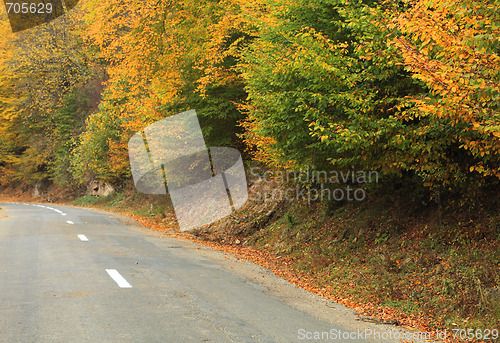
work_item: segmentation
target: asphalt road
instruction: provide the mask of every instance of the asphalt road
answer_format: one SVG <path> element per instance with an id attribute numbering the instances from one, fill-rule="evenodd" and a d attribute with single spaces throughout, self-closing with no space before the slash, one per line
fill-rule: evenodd
<path id="1" fill-rule="evenodd" d="M 0 212 L 0 342 L 265 342 L 399 342 L 381 337 L 400 331 L 394 327 L 357 321 L 353 311 L 305 292 L 270 274 L 258 266 L 229 257 L 194 243 L 163 237 L 140 226 L 127 218 L 94 210 L 52 205 L 4 203 Z M 348 332 L 350 339 L 333 339 L 333 336 Z M 373 334 L 380 333 L 380 337 L 367 336 L 365 330 L 372 330 Z"/>

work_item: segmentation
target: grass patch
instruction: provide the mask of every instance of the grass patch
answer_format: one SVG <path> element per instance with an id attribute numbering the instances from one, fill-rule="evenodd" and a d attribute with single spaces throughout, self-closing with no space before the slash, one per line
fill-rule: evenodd
<path id="1" fill-rule="evenodd" d="M 115 192 L 107 196 L 100 196 L 88 195 L 77 198 L 73 202 L 74 205 L 88 207 L 100 205 L 102 207 L 112 207 L 114 206 L 124 199 L 124 194 L 120 192 Z"/>
<path id="2" fill-rule="evenodd" d="M 120 191 L 117 191 L 107 196 L 97 196 L 87 195 L 78 198 L 72 202 L 74 205 L 86 207 L 97 207 L 105 209 L 109 209 L 126 212 L 140 216 L 151 217 L 155 217 L 160 219 L 165 218 L 168 214 L 173 213 L 172 205 L 166 196 L 156 195 L 148 195 L 140 193 L 134 190 L 124 190 Z"/>

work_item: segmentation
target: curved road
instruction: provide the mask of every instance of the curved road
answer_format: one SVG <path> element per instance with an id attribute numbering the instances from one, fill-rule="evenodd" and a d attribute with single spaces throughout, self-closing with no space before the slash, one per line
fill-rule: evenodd
<path id="1" fill-rule="evenodd" d="M 383 342 L 399 342 L 394 340 L 363 335 L 370 331 L 379 333 L 398 332 L 397 328 L 358 321 L 352 311 L 292 286 L 255 265 L 237 260 L 191 242 L 162 237 L 141 227 L 127 218 L 94 210 L 53 205 L 5 203 L 0 206 L 0 342 L 277 342 L 331 342 L 336 341 Z M 336 332 L 349 332 L 350 339 L 332 339 Z"/>

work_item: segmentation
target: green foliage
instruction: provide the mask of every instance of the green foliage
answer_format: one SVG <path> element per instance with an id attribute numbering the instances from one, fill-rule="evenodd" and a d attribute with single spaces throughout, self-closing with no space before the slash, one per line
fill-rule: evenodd
<path id="1" fill-rule="evenodd" d="M 353 165 L 373 169 L 385 168 L 387 172 L 398 171 L 387 162 L 396 157 L 393 151 L 405 148 L 392 138 L 404 130 L 404 125 L 391 115 L 404 96 L 418 89 L 411 81 L 409 76 L 396 62 L 394 49 L 387 46 L 386 33 L 370 23 L 378 18 L 376 9 L 361 3 L 348 4 L 341 1 L 300 1 L 277 19 L 279 25 L 261 28 L 261 35 L 244 54 L 244 63 L 241 67 L 244 74 L 251 107 L 250 117 L 256 121 L 254 130 L 260 137 L 272 137 L 274 144 L 264 148 L 271 150 L 277 164 L 286 165 L 290 160 L 302 167 L 327 168 L 332 165 L 336 168 L 348 168 Z"/>
<path id="2" fill-rule="evenodd" d="M 71 162 L 74 148 L 77 146 L 77 138 L 83 131 L 85 127 L 85 119 L 93 109 L 92 102 L 92 94 L 97 90 L 89 89 L 94 83 L 90 83 L 64 97 L 62 106 L 52 114 L 52 127 L 50 131 L 51 140 L 54 142 L 53 153 L 53 157 L 49 167 L 50 177 L 55 184 L 64 187 L 70 187 L 76 184 L 73 178 Z"/>
<path id="3" fill-rule="evenodd" d="M 206 96 L 202 97 L 192 86 L 186 88 L 184 100 L 180 103 L 175 105 L 164 107 L 165 111 L 169 113 L 177 113 L 189 108 L 197 109 L 196 110 L 207 146 L 230 146 L 242 148 L 242 144 L 237 136 L 238 131 L 238 122 L 245 117 L 236 107 L 235 102 L 240 102 L 246 95 L 242 88 L 232 88 L 225 86 L 213 86 L 207 87 Z"/>
<path id="4" fill-rule="evenodd" d="M 116 173 L 116 166 L 112 164 L 109 157 L 110 149 L 110 142 L 120 142 L 123 132 L 120 117 L 117 115 L 116 108 L 111 106 L 101 106 L 97 112 L 87 118 L 85 131 L 80 135 L 78 143 L 71 156 L 71 168 L 73 175 L 78 182 L 82 183 L 90 180 L 96 177 L 109 182 L 119 182 L 121 175 Z"/>

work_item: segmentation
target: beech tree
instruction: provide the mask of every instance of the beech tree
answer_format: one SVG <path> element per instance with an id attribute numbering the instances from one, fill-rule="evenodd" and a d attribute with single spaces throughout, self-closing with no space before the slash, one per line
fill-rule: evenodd
<path id="1" fill-rule="evenodd" d="M 409 152 L 414 161 L 411 166 L 420 173 L 427 183 L 439 182 L 448 185 L 472 182 L 482 184 L 489 178 L 500 179 L 500 35 L 500 3 L 496 1 L 447 0 L 438 2 L 420 1 L 405 2 L 407 10 L 396 15 L 388 28 L 401 31 L 391 42 L 403 55 L 405 69 L 412 73 L 413 77 L 425 86 L 427 92 L 408 98 L 408 107 L 398 112 L 398 118 L 404 121 L 421 123 L 414 126 L 408 139 L 413 149 Z"/>

